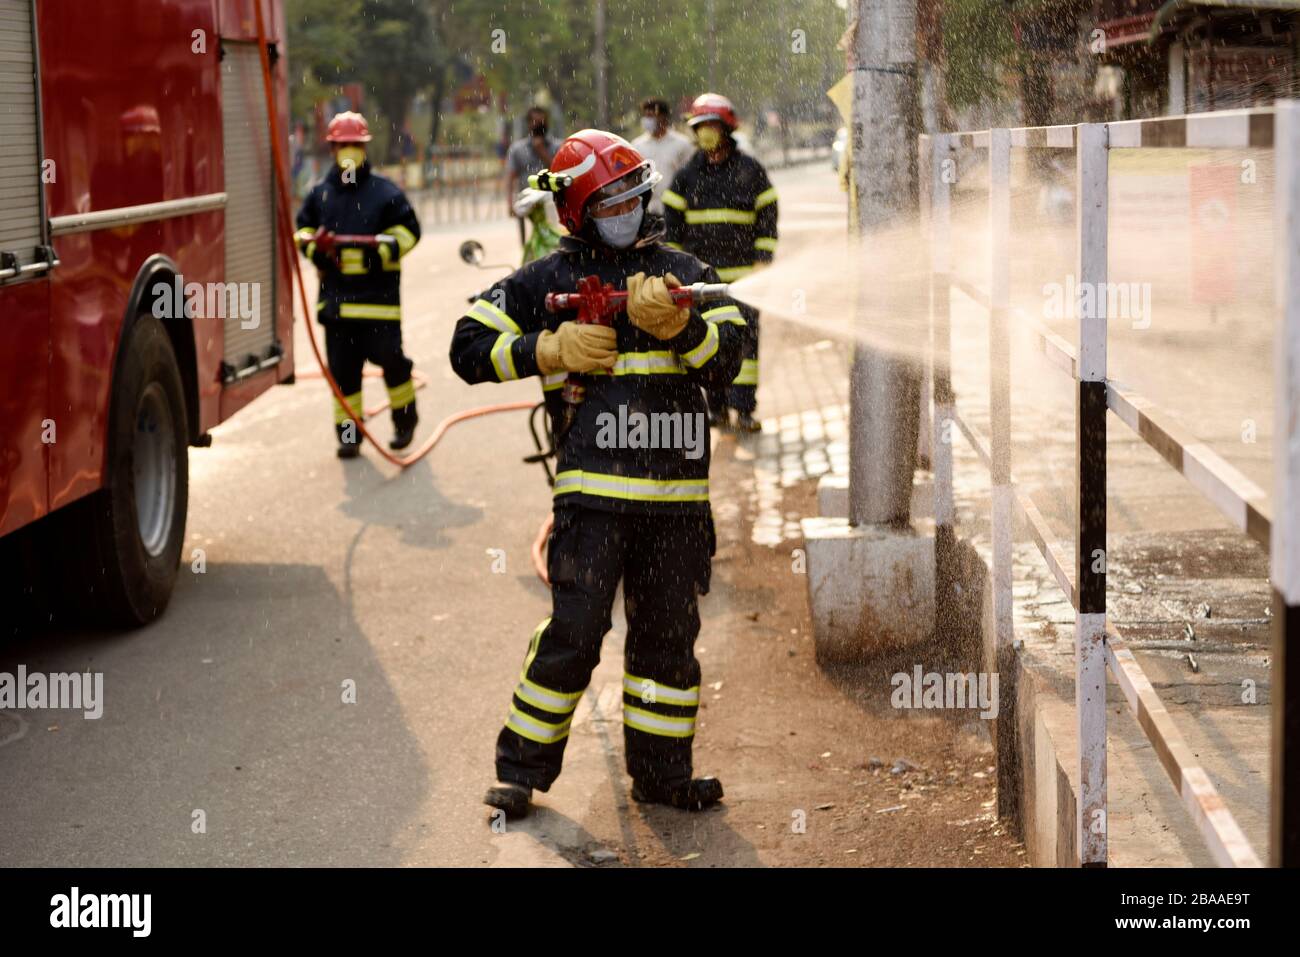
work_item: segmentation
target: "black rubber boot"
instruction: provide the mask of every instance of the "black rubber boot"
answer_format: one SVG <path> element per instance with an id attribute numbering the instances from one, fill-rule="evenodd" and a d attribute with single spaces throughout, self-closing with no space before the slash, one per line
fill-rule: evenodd
<path id="1" fill-rule="evenodd" d="M 392 415 L 394 434 L 388 445 L 391 450 L 402 450 L 411 444 L 419 418 L 415 403 L 412 403 L 399 409 L 393 410 Z"/>
<path id="2" fill-rule="evenodd" d="M 701 811 L 719 802 L 724 795 L 722 786 L 718 778 L 706 777 L 670 785 L 656 784 L 633 780 L 632 797 L 638 802 L 663 804 L 689 811 Z"/>
<path id="3" fill-rule="evenodd" d="M 761 423 L 756 420 L 751 414 L 742 412 L 738 414 L 736 425 L 737 431 L 744 433 L 756 433 L 762 430 Z"/>
<path id="4" fill-rule="evenodd" d="M 514 782 L 498 782 L 489 788 L 484 798 L 484 803 L 491 807 L 504 811 L 507 819 L 518 819 L 527 816 L 531 808 L 532 787 Z"/>
<path id="5" fill-rule="evenodd" d="M 336 424 L 336 432 L 339 444 L 336 455 L 341 459 L 351 459 L 359 456 L 361 449 L 361 439 L 359 431 L 354 423 L 350 422 Z M 352 441 L 346 441 L 350 434 Z"/>

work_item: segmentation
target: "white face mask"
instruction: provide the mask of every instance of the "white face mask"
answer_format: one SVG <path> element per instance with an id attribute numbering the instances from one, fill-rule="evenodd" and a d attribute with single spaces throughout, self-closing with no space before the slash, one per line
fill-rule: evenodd
<path id="1" fill-rule="evenodd" d="M 630 212 L 614 216 L 594 219 L 596 229 L 601 241 L 616 249 L 625 249 L 634 242 L 639 232 L 644 210 L 644 204 L 639 202 L 636 208 Z"/>
<path id="2" fill-rule="evenodd" d="M 652 134 L 657 130 L 658 122 L 655 117 L 647 116 L 643 116 L 641 120 L 641 125 L 646 132 Z"/>

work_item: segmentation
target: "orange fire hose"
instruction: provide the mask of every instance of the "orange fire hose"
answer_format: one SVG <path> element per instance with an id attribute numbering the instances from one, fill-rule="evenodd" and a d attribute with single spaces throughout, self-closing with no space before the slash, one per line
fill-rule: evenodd
<path id="1" fill-rule="evenodd" d="M 532 401 L 519 401 L 493 404 L 465 410 L 450 415 L 439 422 L 428 439 L 405 457 L 396 456 L 380 445 L 364 426 L 362 419 L 354 414 L 323 358 L 310 318 L 311 314 L 301 267 L 294 242 L 288 190 L 288 168 L 280 135 L 278 110 L 274 94 L 262 1 L 256 0 L 254 7 L 276 182 L 278 233 L 285 256 L 290 266 L 309 337 L 309 342 L 324 379 L 340 406 L 344 409 L 363 437 L 368 440 L 385 460 L 403 469 L 411 466 L 430 453 L 453 425 L 469 419 L 500 412 L 532 409 L 536 403 Z M 549 514 L 531 551 L 535 570 L 542 582 L 549 585 L 544 561 L 539 556 L 553 519 Z"/>

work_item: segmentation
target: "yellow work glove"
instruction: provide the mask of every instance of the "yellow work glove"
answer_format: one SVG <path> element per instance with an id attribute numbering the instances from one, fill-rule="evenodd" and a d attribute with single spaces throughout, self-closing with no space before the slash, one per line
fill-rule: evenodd
<path id="1" fill-rule="evenodd" d="M 538 338 L 535 353 L 540 372 L 546 374 L 562 371 L 585 373 L 600 368 L 611 369 L 617 360 L 616 333 L 612 327 L 566 321 L 562 323 L 555 332 L 543 331 Z"/>
<path id="2" fill-rule="evenodd" d="M 644 273 L 639 272 L 627 279 L 628 300 L 627 310 L 630 321 L 636 327 L 661 340 L 671 339 L 682 331 L 688 322 L 690 309 L 674 303 L 668 290 L 681 287 L 680 281 L 671 273 L 664 277 L 652 276 L 646 277 Z"/>

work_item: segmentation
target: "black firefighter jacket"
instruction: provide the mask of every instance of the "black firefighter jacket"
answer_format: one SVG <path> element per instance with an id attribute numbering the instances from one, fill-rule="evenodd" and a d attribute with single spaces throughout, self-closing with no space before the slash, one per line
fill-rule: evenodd
<path id="1" fill-rule="evenodd" d="M 611 511 L 648 513 L 708 511 L 709 435 L 703 388 L 731 383 L 740 367 L 745 321 L 735 302 L 725 300 L 692 310 L 686 327 L 674 338 L 662 341 L 633 326 L 624 310 L 613 316 L 619 354 L 614 370 L 584 376 L 586 395 L 558 446 L 555 506 L 577 505 Z M 550 314 L 543 305 L 547 292 L 575 292 L 579 278 L 594 274 L 622 291 L 627 277 L 638 272 L 662 276 L 671 272 L 685 285 L 718 282 L 715 271 L 690 254 L 667 248 L 643 227 L 643 238 L 626 251 L 613 250 L 566 237 L 556 251 L 527 265 L 488 289 L 456 324 L 451 347 L 451 363 L 466 382 L 505 381 L 540 375 L 534 352 L 539 334 L 578 317 L 574 310 Z M 565 420 L 562 389 L 567 373 L 544 376 L 544 396 L 553 424 Z"/>
<path id="2" fill-rule="evenodd" d="M 710 164 L 704 152 L 697 150 L 690 160 L 676 175 L 663 197 L 668 241 L 674 246 L 690 253 L 713 266 L 723 281 L 731 282 L 752 271 L 755 264 L 771 263 L 777 246 L 777 195 L 760 161 L 733 148 L 729 156 L 719 164 Z"/>
<path id="3" fill-rule="evenodd" d="M 324 324 L 340 319 L 400 320 L 400 261 L 420 239 L 420 224 L 406 196 L 396 184 L 371 170 L 368 162 L 355 171 L 355 183 L 344 181 L 343 172 L 337 165 L 309 192 L 297 217 L 297 246 L 320 268 L 321 282 L 317 308 L 318 317 Z M 389 237 L 388 248 L 339 247 L 337 265 L 316 249 L 311 237 L 320 226 L 337 234 L 378 235 Z"/>

